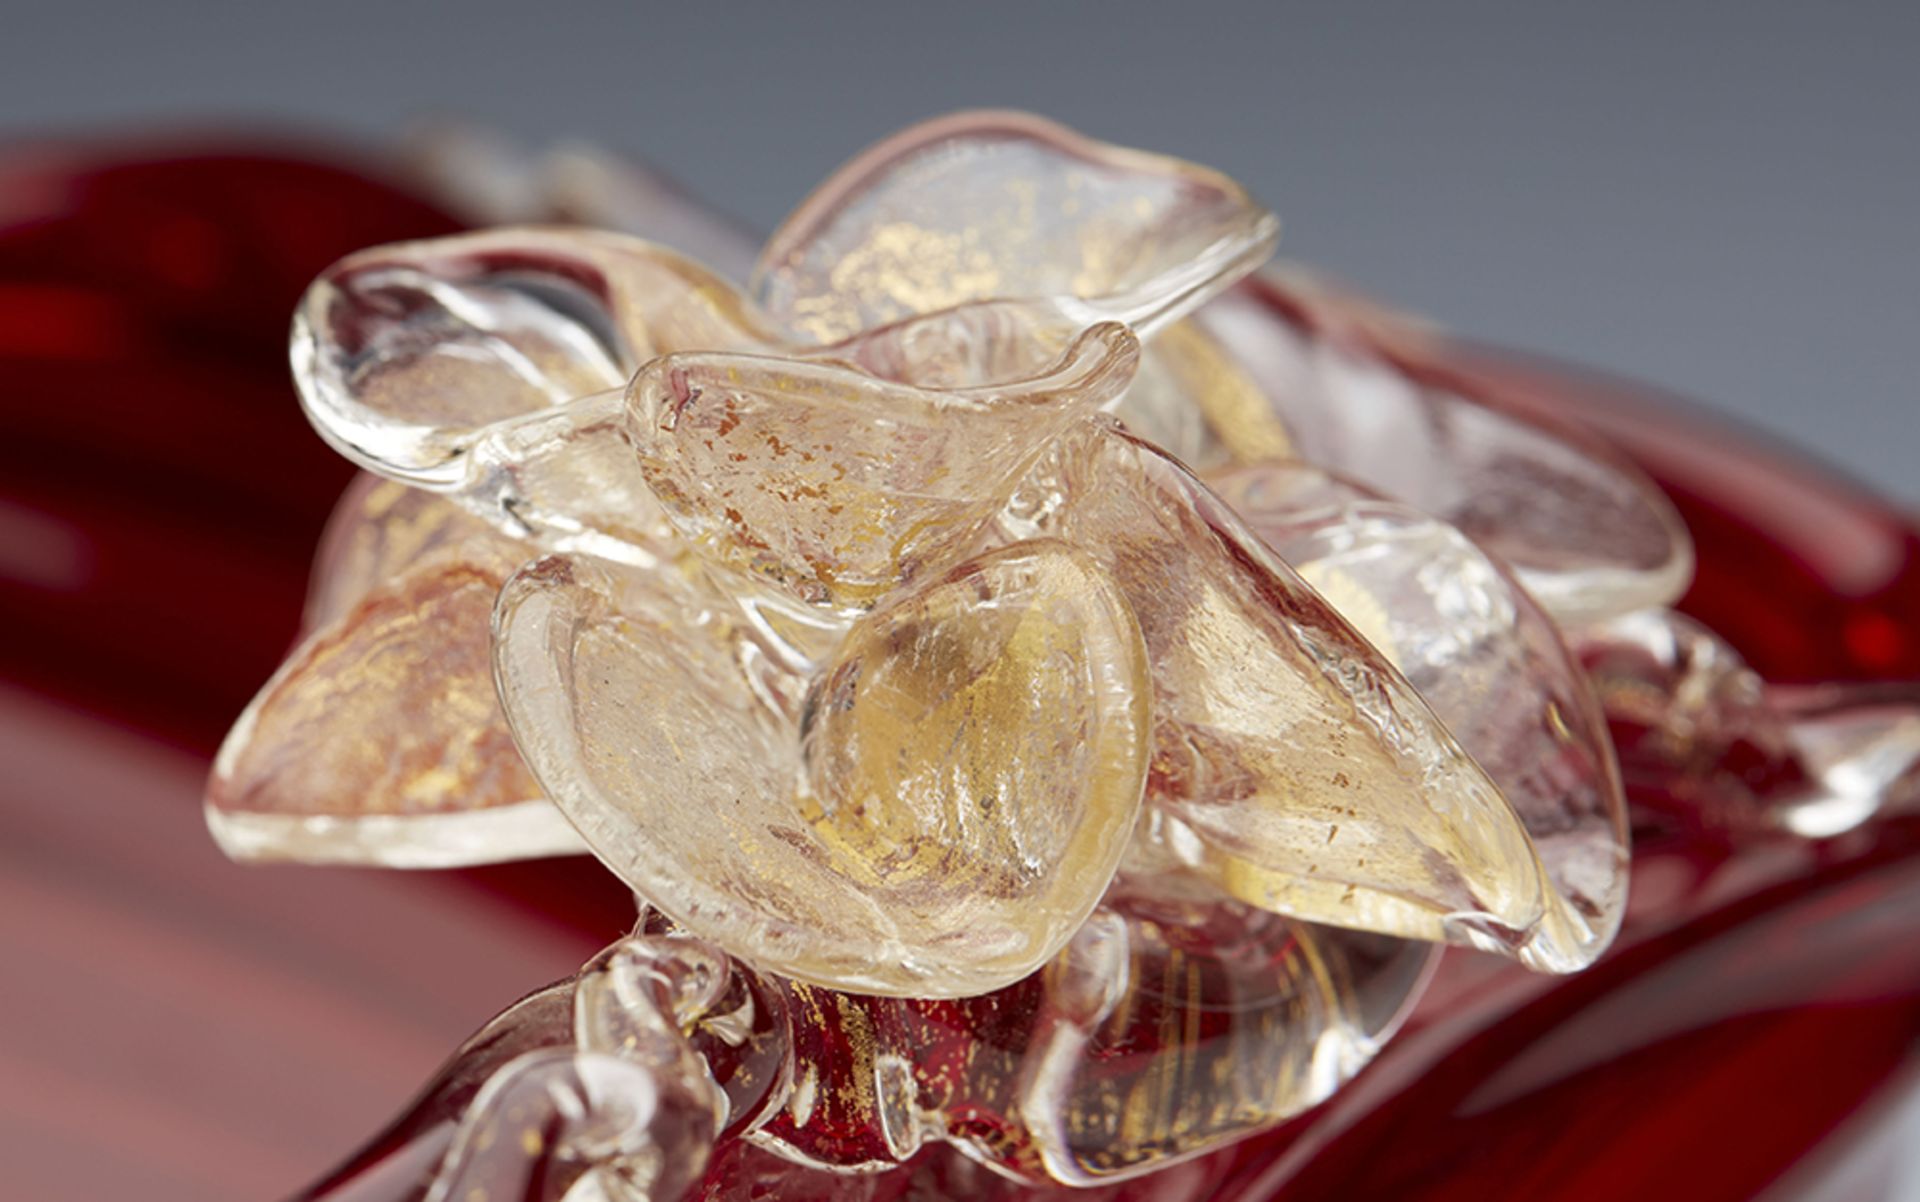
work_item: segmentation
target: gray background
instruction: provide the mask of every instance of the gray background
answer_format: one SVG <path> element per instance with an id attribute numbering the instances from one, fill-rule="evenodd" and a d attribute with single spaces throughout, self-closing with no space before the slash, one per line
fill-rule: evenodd
<path id="1" fill-rule="evenodd" d="M 1473 335 L 1611 368 L 1703 399 L 1827 454 L 1909 501 L 1920 501 L 1916 270 L 1920 270 L 1920 3 L 1312 4 L 1049 3 L 600 5 L 323 2 L 213 6 L 134 0 L 39 7 L 0 0 L 0 134 L 232 119 L 386 140 L 425 113 L 469 117 L 527 137 L 583 136 L 645 155 L 757 226 L 768 227 L 826 171 L 872 139 L 922 116 L 976 104 L 1032 108 L 1107 138 L 1179 154 L 1235 173 L 1284 216 L 1283 252 Z"/>

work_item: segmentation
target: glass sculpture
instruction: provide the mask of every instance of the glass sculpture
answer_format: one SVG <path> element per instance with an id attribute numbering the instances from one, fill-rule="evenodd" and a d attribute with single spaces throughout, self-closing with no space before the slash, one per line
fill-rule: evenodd
<path id="1" fill-rule="evenodd" d="M 1694 546 L 1672 500 L 1620 452 L 1585 431 L 1495 402 L 1437 332 L 1268 261 L 1279 225 L 1241 186 L 1201 166 L 1098 143 L 1030 115 L 971 112 L 912 127 L 859 156 L 826 181 L 766 243 L 743 286 L 722 270 L 749 257 L 731 232 L 659 197 L 598 227 L 510 226 L 358 251 L 322 274 L 299 306 L 291 350 L 303 406 L 324 440 L 362 469 L 326 531 L 300 642 L 231 731 L 206 792 L 209 827 L 234 858 L 439 868 L 588 851 L 637 898 L 634 930 L 566 981 L 501 1014 L 429 1089 L 412 1127 L 439 1133 L 396 1197 L 630 1199 L 1022 1194 L 1097 1187 L 1168 1197 L 1227 1196 L 1202 1159 L 1333 1099 L 1402 1029 L 1446 944 L 1555 975 L 1593 965 L 1628 913 L 1630 787 L 1720 828 L 1828 839 L 1910 805 L 1920 786 L 1920 707 L 1897 690 L 1769 686 L 1715 630 L 1671 608 L 1693 580 Z"/>

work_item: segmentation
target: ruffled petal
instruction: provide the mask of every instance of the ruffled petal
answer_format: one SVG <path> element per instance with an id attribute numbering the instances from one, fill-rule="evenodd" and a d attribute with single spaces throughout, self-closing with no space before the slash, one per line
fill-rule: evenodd
<path id="1" fill-rule="evenodd" d="M 1155 727 L 1149 810 L 1132 863 L 1150 872 L 1185 864 L 1244 901 L 1308 920 L 1418 939 L 1447 940 L 1512 955 L 1536 968 L 1567 972 L 1596 956 L 1609 935 L 1559 894 L 1514 808 L 1391 664 L 1176 460 L 1112 426 L 1094 424 L 1042 468 L 1061 500 L 1042 528 L 1093 552 L 1119 584 L 1140 623 L 1152 663 Z"/>
<path id="2" fill-rule="evenodd" d="M 305 639 L 242 715 L 220 751 L 208 788 L 206 817 L 218 843 L 234 859 L 281 859 L 410 867 L 438 867 L 577 852 L 583 847 L 570 825 L 541 795 L 512 742 L 495 698 L 487 640 L 488 619 L 498 589 L 517 559 L 484 542 L 469 541 L 436 550 L 372 589 Z"/>
<path id="3" fill-rule="evenodd" d="M 1692 577 L 1691 539 L 1677 512 L 1653 483 L 1615 452 L 1569 431 L 1556 431 L 1506 414 L 1441 383 L 1441 374 L 1411 371 L 1420 363 L 1437 364 L 1436 341 L 1418 327 L 1288 275 L 1267 272 L 1250 287 L 1218 299 L 1199 318 L 1258 383 L 1291 435 L 1294 454 L 1441 518 L 1504 560 L 1543 607 L 1563 622 L 1591 621 L 1676 599 Z"/>
<path id="4" fill-rule="evenodd" d="M 1554 888 L 1602 940 L 1610 938 L 1625 908 L 1628 860 L 1626 804 L 1606 720 L 1582 670 L 1550 619 L 1503 566 L 1459 531 L 1406 505 L 1394 503 L 1310 465 L 1293 462 L 1233 469 L 1215 474 L 1207 481 L 1248 526 L 1389 660 L 1502 792 L 1528 830 Z"/>
<path id="5" fill-rule="evenodd" d="M 1138 810 L 1146 753 L 1147 706 L 1140 636 L 1113 586 L 1075 549 L 1039 543 L 992 553 L 897 596 L 853 626 L 833 663 L 802 692 L 778 673 L 754 636 L 689 573 L 636 571 L 553 556 L 518 573 L 499 602 L 496 655 L 503 701 L 519 744 L 538 778 L 610 867 L 663 912 L 742 959 L 791 977 L 859 991 L 932 997 L 983 993 L 1027 974 L 1059 950 L 1105 891 Z"/>
<path id="6" fill-rule="evenodd" d="M 448 497 L 507 536 L 551 550 L 581 551 L 642 566 L 657 562 L 671 534 L 626 442 L 621 390 L 642 362 L 672 350 L 755 347 L 765 342 L 761 319 L 730 284 L 669 250 L 620 235 L 588 230 L 505 229 L 368 250 L 338 263 L 310 288 L 296 321 L 293 349 L 296 376 L 308 414 L 330 442 L 371 471 Z"/>
<path id="7" fill-rule="evenodd" d="M 652 362 L 637 376 L 630 392 L 630 435 L 646 478 L 676 526 L 699 550 L 809 602 L 846 614 L 865 609 L 902 584 L 950 565 L 974 543 L 1020 479 L 1063 429 L 1119 395 L 1137 365 L 1138 343 L 1124 327 L 1110 323 L 1089 328 L 1042 375 L 979 387 L 933 390 L 892 383 L 834 364 L 716 354 L 666 356 Z M 904 357 L 916 342 L 900 338 L 856 349 L 912 377 L 971 378 L 981 367 L 953 356 L 949 336 L 939 354 Z"/>
<path id="8" fill-rule="evenodd" d="M 1100 320 L 1125 321 L 1145 337 L 1208 299 L 1271 255 L 1278 221 L 1231 179 L 1193 164 L 1101 143 L 1029 114 L 969 111 L 923 123 L 872 147 L 832 175 L 770 238 L 755 274 L 755 293 L 772 316 L 819 342 L 834 342 L 863 329 L 985 298 L 1069 298 L 1080 302 L 1082 326 Z"/>
<path id="9" fill-rule="evenodd" d="M 928 390 L 1014 389 L 1057 368 L 1068 347 L 1086 334 L 1088 327 L 1052 300 L 988 300 L 968 303 L 868 329 L 836 343 L 785 347 L 781 355 L 811 362 L 850 366 L 886 381 Z"/>

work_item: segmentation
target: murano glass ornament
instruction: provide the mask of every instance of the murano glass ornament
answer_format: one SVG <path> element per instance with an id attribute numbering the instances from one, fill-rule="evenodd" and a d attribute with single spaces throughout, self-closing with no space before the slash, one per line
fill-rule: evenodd
<path id="1" fill-rule="evenodd" d="M 325 440 L 368 473 L 343 498 L 324 541 L 302 641 L 232 730 L 207 789 L 208 824 L 233 857 L 410 866 L 472 865 L 587 849 L 639 899 L 633 929 L 579 973 L 504 1013 L 451 1064 L 398 1135 L 426 1153 L 389 1196 L 630 1199 L 1025 1194 L 1097 1187 L 1219 1194 L 1236 1146 L 1344 1092 L 1432 990 L 1440 945 L 1558 975 L 1593 965 L 1628 914 L 1628 787 L 1670 795 L 1687 821 L 1830 838 L 1920 795 L 1920 705 L 1901 691 L 1771 687 L 1713 630 L 1670 609 L 1690 583 L 1694 552 L 1675 504 L 1615 449 L 1490 398 L 1428 331 L 1290 271 L 1265 271 L 1278 223 L 1233 181 L 1187 163 L 1096 143 L 1034 117 L 991 113 L 939 119 L 886 140 L 832 176 L 768 242 L 745 285 L 632 231 L 520 226 L 359 251 L 321 275 L 299 307 L 292 354 L 303 405 Z M 745 258 L 712 228 L 672 212 L 623 222 L 641 235 L 686 229 L 721 262 Z"/>

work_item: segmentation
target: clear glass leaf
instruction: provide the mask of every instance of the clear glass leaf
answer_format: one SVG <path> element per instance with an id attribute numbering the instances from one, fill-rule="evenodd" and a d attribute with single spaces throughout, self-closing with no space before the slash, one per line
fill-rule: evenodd
<path id="1" fill-rule="evenodd" d="M 1209 298 L 1270 256 L 1279 224 L 1233 180 L 1193 164 L 1092 141 L 1059 125 L 1023 113 L 971 112 L 936 119 L 898 133 L 844 165 L 789 217 L 764 248 L 755 277 L 754 292 L 774 318 L 819 342 L 835 342 L 863 329 L 985 298 L 1070 298 L 1080 302 L 1078 325 L 1116 319 L 1147 336 Z"/>
<path id="2" fill-rule="evenodd" d="M 1122 892 L 1109 901 L 1047 972 L 1047 998 L 1030 1047 L 1019 1112 L 1040 1165 L 1052 1179 L 1083 1187 L 1138 1176 L 1264 1130 L 1324 1100 L 1367 1064 L 1397 1028 L 1424 987 L 1436 950 L 1430 945 L 1294 921 L 1219 898 L 1186 902 Z"/>
<path id="3" fill-rule="evenodd" d="M 1077 550 L 1045 544 L 1005 548 L 897 595 L 853 625 L 832 663 L 809 690 L 781 674 L 730 604 L 706 589 L 695 563 L 649 573 L 553 556 L 520 572 L 501 596 L 496 653 L 503 703 L 533 772 L 607 864 L 675 921 L 750 963 L 806 981 L 865 992 L 933 997 L 983 993 L 1028 973 L 1057 951 L 1106 889 L 1137 813 L 1145 763 L 1146 697 L 1139 634 L 1117 592 Z M 786 707 L 801 696 L 800 725 Z"/>
<path id="4" fill-rule="evenodd" d="M 1686 797 L 1691 808 L 1711 822 L 1752 824 L 1758 793 L 1768 791 L 1783 773 L 1790 776 L 1792 753 L 1784 723 L 1768 703 L 1767 685 L 1730 644 L 1699 621 L 1667 609 L 1647 609 L 1569 631 L 1613 730 L 1626 781 L 1641 792 L 1674 791 Z"/>
<path id="5" fill-rule="evenodd" d="M 1613 728 L 1621 739 L 1620 756 L 1627 778 L 1646 794 L 1680 799 L 1691 819 L 1738 830 L 1785 829 L 1807 839 L 1836 836 L 1879 817 L 1920 807 L 1920 689 L 1909 683 L 1770 684 L 1762 679 L 1727 641 L 1691 617 L 1669 610 L 1645 610 L 1577 631 L 1578 647 Z"/>
<path id="6" fill-rule="evenodd" d="M 583 1050 L 620 1056 L 682 1059 L 681 1074 L 708 1076 L 722 1095 L 723 1132 L 748 1130 L 761 1116 L 768 1101 L 780 1098 L 789 1089 L 794 1065 L 785 1009 L 777 989 L 711 944 L 682 934 L 648 934 L 649 917 L 643 917 L 634 934 L 605 949 L 578 974 L 573 997 L 575 1043 Z"/>
<path id="7" fill-rule="evenodd" d="M 1904 682 L 1879 686 L 1842 684 L 1771 688 L 1771 701 L 1785 723 L 1806 787 L 1771 799 L 1772 823 L 1808 839 L 1838 836 L 1878 818 L 1920 810 L 1920 685 Z"/>

